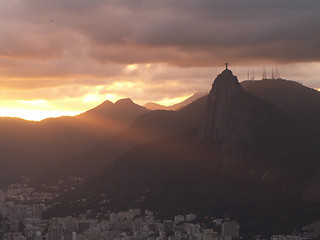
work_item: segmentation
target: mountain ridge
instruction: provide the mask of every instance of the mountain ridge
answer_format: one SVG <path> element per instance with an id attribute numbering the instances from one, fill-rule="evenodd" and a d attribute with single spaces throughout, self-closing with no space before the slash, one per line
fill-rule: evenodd
<path id="1" fill-rule="evenodd" d="M 102 146 L 106 144 L 104 132 L 109 130 L 104 127 L 105 124 L 101 121 L 89 128 L 83 128 L 83 123 L 78 125 L 77 117 L 71 117 L 51 118 L 43 120 L 39 122 L 29 121 L 17 118 L 6 118 L 0 118 L 0 127 L 3 134 L 0 140 L 3 147 L 3 161 L 9 157 L 5 156 L 12 156 L 12 161 L 6 163 L 11 168 L 15 168 L 16 177 L 10 176 L 11 179 L 16 179 L 21 173 L 17 165 L 22 164 L 20 159 L 25 158 L 26 168 L 21 166 L 21 171 L 28 169 L 28 163 L 35 163 L 40 161 L 55 163 L 54 156 L 58 159 L 63 159 L 66 161 L 85 151 L 89 152 L 98 145 Z M 300 123 L 305 125 L 311 133 L 313 126 L 317 126 L 320 118 L 319 108 L 314 103 L 319 101 L 319 93 L 300 84 L 292 81 L 278 80 L 261 80 L 259 81 L 246 81 L 241 83 L 244 89 L 257 96 L 268 101 L 289 112 L 294 112 L 293 117 L 298 118 Z M 189 110 L 182 108 L 182 112 L 189 112 L 186 114 L 178 113 L 179 117 L 165 111 L 152 111 L 147 114 L 141 114 L 128 125 L 135 124 L 135 130 L 131 129 L 131 134 L 138 134 L 141 129 L 147 134 L 139 140 L 132 140 L 131 145 L 136 141 L 141 143 L 178 133 L 187 129 L 188 126 L 196 127 L 200 124 L 202 115 L 201 111 L 205 108 L 206 96 L 196 104 L 191 104 Z M 284 99 L 280 101 L 273 97 L 272 91 L 279 91 L 279 96 Z M 262 84 L 267 84 L 271 85 L 265 90 L 265 94 L 261 94 Z M 52 155 L 52 160 L 44 157 L 49 151 Z M 8 171 L 4 171 L 2 175 L 10 175 Z M 9 176 L 2 178 L 2 184 Z M 285 88 L 289 84 L 295 87 Z M 144 125 L 148 126 L 148 130 L 144 130 Z M 285 105 L 282 104 L 283 102 L 290 103 Z M 82 137 L 77 137 L 80 132 Z M 51 145 L 50 142 L 58 141 Z M 57 156 L 56 152 L 62 151 Z M 66 146 L 66 152 L 62 145 Z M 99 150 L 103 153 L 103 147 Z M 4 163 L 2 169 L 6 169 Z M 41 151 L 35 150 L 40 147 Z M 298 99 L 293 98 L 299 95 Z M 311 92 L 313 97 L 309 97 Z M 75 138 L 70 138 L 73 134 Z M 84 150 L 79 153 L 79 149 Z M 300 105 L 299 109 L 295 107 Z M 86 153 L 85 156 L 91 156 Z M 36 151 L 35 155 L 32 150 Z M 164 120 L 161 125 L 162 118 Z"/>
<path id="2" fill-rule="evenodd" d="M 129 207 L 152 208 L 165 214 L 177 214 L 193 211 L 200 215 L 228 213 L 239 220 L 245 234 L 280 232 L 287 232 L 315 218 L 317 212 L 311 212 L 320 207 L 317 203 L 307 204 L 303 198 L 303 193 L 313 180 L 314 170 L 318 167 L 316 159 L 320 156 L 319 150 L 309 145 L 313 140 L 309 133 L 293 119 L 288 118 L 285 109 L 281 110 L 277 107 L 248 93 L 242 93 L 236 99 L 239 104 L 249 108 L 240 108 L 240 113 L 245 113 L 244 132 L 251 131 L 249 135 L 231 142 L 224 140 L 230 136 L 242 134 L 243 118 L 235 117 L 236 127 L 226 131 L 221 138 L 210 138 L 203 142 L 196 140 L 201 124 L 198 117 L 196 124 L 189 125 L 179 131 L 171 131 L 183 121 L 178 118 L 173 118 L 174 114 L 185 111 L 198 110 L 200 105 L 204 107 L 206 98 L 210 101 L 210 97 L 204 97 L 201 102 L 194 103 L 195 107 L 186 107 L 177 112 L 170 112 L 169 118 L 166 111 L 153 111 L 140 116 L 145 118 L 140 126 L 150 126 L 147 132 L 159 128 L 161 133 L 167 128 L 172 134 L 161 134 L 154 138 L 149 138 L 147 143 L 137 146 L 122 154 L 99 172 L 89 181 L 85 181 L 83 185 L 78 191 L 79 196 L 90 196 L 101 202 L 100 193 L 106 194 L 109 200 L 108 207 L 114 210 Z M 155 124 L 154 119 L 163 116 L 168 122 L 163 125 L 172 124 L 172 128 L 168 126 L 162 127 L 163 119 Z M 299 220 L 290 218 L 292 211 L 296 211 Z M 230 112 L 237 116 L 239 110 Z M 260 219 L 255 218 L 258 214 Z M 189 111 L 190 116 L 194 115 Z"/>
<path id="3" fill-rule="evenodd" d="M 0 162 L 1 167 L 0 170 L 0 185 L 6 186 L 8 184 L 18 182 L 21 175 L 33 176 L 38 175 L 46 176 L 42 172 L 50 171 L 55 168 L 58 169 L 67 161 L 94 148 L 98 145 L 105 144 L 119 132 L 127 128 L 135 119 L 141 113 L 150 111 L 143 107 L 135 104 L 130 100 L 124 100 L 116 104 L 106 101 L 95 108 L 77 116 L 71 117 L 48 118 L 38 122 L 34 121 L 29 121 L 17 118 L 0 118 L 0 129 L 2 133 L 0 137 L 0 145 L 4 147 L 1 155 Z M 86 169 L 90 163 L 77 166 Z M 4 169 L 15 169 L 8 172 Z M 109 155 L 113 154 L 111 150 Z M 69 169 L 73 169 L 71 165 Z M 10 145 L 10 148 L 5 147 Z"/>

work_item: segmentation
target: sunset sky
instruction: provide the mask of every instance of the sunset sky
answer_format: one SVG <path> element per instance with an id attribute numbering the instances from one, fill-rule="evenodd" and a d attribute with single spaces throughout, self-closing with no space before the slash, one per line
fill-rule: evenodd
<path id="1" fill-rule="evenodd" d="M 282 78 L 298 81 L 309 87 L 320 89 L 320 1 L 316 0 L 303 1 L 291 0 L 220 0 L 81 0 L 1 0 L 0 8 L 0 116 L 14 116 L 37 120 L 47 117 L 76 114 L 92 108 L 105 100 L 115 101 L 121 98 L 129 97 L 137 103 L 142 105 L 150 101 L 168 105 L 181 101 L 197 91 L 209 91 L 215 76 L 223 70 L 225 61 L 230 62 L 230 68 L 240 81 L 246 80 L 248 69 L 255 70 L 256 79 L 261 79 L 262 69 L 265 65 L 270 76 L 272 67 L 279 69 Z"/>

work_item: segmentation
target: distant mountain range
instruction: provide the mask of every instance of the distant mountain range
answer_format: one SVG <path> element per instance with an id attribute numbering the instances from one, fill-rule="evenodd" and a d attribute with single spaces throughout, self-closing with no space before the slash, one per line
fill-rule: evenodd
<path id="1" fill-rule="evenodd" d="M 184 107 L 198 99 L 208 94 L 207 92 L 196 92 L 190 97 L 181 102 L 170 106 L 166 106 L 151 102 L 146 103 L 144 106 L 146 108 L 152 110 L 178 110 Z"/>
<path id="2" fill-rule="evenodd" d="M 86 167 L 91 166 L 96 169 L 95 163 L 95 159 L 89 163 L 86 159 L 84 165 L 78 164 L 78 170 L 74 168 L 72 161 L 68 164 L 69 160 L 84 154 L 92 149 L 95 149 L 106 142 L 110 143 L 115 137 L 120 132 L 129 127 L 132 123 L 140 114 L 150 111 L 132 102 L 131 99 L 124 99 L 114 103 L 106 101 L 100 105 L 86 112 L 74 117 L 63 117 L 46 119 L 39 122 L 26 121 L 21 119 L 11 118 L 0 118 L 0 149 L 0 186 L 4 186 L 7 184 L 17 181 L 21 175 L 43 175 L 49 177 L 48 171 L 54 173 L 53 169 L 65 170 L 65 174 L 76 174 L 82 166 L 81 172 L 91 172 Z M 113 150 L 108 153 L 113 156 Z M 60 166 L 65 165 L 65 167 Z"/>
<path id="3" fill-rule="evenodd" d="M 27 173 L 33 177 L 35 183 L 54 181 L 58 176 L 78 175 L 85 178 L 84 183 L 72 194 L 62 196 L 60 200 L 66 204 L 61 207 L 65 215 L 80 207 L 76 205 L 70 206 L 66 203 L 87 197 L 90 208 L 95 208 L 105 195 L 108 201 L 107 207 L 113 210 L 120 210 L 132 207 L 150 208 L 161 212 L 163 217 L 192 211 L 203 217 L 210 215 L 220 216 L 226 213 L 239 220 L 243 233 L 247 236 L 259 233 L 285 233 L 298 228 L 317 218 L 320 212 L 320 157 L 320 93 L 295 82 L 281 79 L 239 82 L 230 70 L 225 70 L 215 80 L 209 95 L 201 97 L 176 111 L 158 110 L 151 111 L 135 104 L 129 99 L 122 100 L 114 104 L 107 101 L 95 108 L 75 117 L 52 119 L 45 120 L 38 123 L 6 118 L 0 119 L 0 128 L 4 135 L 0 136 L 1 183 L 13 181 L 19 174 Z M 55 207 L 47 215 L 62 214 Z"/>

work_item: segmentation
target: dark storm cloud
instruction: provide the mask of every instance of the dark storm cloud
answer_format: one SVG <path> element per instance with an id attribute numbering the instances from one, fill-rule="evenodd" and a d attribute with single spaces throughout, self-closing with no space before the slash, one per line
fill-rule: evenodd
<path id="1" fill-rule="evenodd" d="M 90 1 L 80 0 L 25 0 L 23 8 L 22 15 L 34 24 L 42 25 L 39 19 L 54 18 L 54 23 L 58 29 L 77 33 L 89 40 L 88 56 L 96 59 L 101 62 L 113 62 L 122 64 L 133 63 L 162 62 L 185 66 L 206 66 L 219 63 L 227 58 L 236 63 L 245 63 L 257 60 L 279 62 L 286 62 L 317 61 L 320 57 L 320 49 L 319 45 L 320 37 L 320 1 L 306 1 L 286 0 L 280 1 L 270 0 L 266 1 L 244 0 L 217 1 L 207 0 L 164 0 L 160 1 L 140 0 L 112 0 L 108 1 L 96 0 Z M 52 54 L 48 49 L 47 54 Z M 62 46 L 56 43 L 57 47 Z"/>

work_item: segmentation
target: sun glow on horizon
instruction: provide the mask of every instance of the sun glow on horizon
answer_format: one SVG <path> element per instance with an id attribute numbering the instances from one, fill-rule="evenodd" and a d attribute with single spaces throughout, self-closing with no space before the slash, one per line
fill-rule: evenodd
<path id="1" fill-rule="evenodd" d="M 43 105 L 47 103 L 47 101 L 45 100 L 17 100 L 17 102 L 25 104 L 36 105 Z"/>
<path id="2" fill-rule="evenodd" d="M 189 95 L 187 95 L 182 97 L 172 98 L 168 99 L 170 98 L 168 98 L 158 101 L 155 102 L 155 103 L 166 106 L 170 106 L 181 102 L 192 96 L 193 94 Z"/>
<path id="3" fill-rule="evenodd" d="M 55 111 L 47 110 L 39 110 L 19 109 L 12 109 L 0 108 L 0 117 L 8 117 L 21 118 L 26 120 L 35 121 L 40 121 L 47 118 L 52 118 L 64 116 L 73 116 L 77 115 L 81 113 L 81 111 L 59 111 L 53 110 Z"/>
<path id="4" fill-rule="evenodd" d="M 54 118 L 64 116 L 72 116 L 77 115 L 85 111 L 78 108 L 74 108 L 73 110 L 69 110 L 75 103 L 67 99 L 63 101 L 54 101 L 39 99 L 35 99 L 33 100 L 24 100 L 8 101 L 2 100 L 0 103 L 0 117 L 7 117 L 20 118 L 25 120 L 34 121 L 40 121 L 47 118 Z M 77 100 L 76 103 L 80 103 Z"/>

